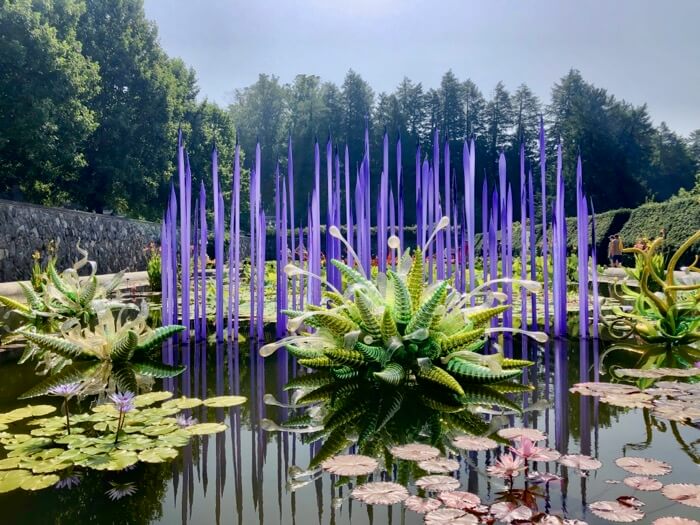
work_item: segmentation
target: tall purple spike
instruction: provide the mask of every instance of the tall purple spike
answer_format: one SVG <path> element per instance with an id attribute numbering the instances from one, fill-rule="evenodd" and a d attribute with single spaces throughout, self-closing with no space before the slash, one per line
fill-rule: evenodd
<path id="1" fill-rule="evenodd" d="M 519 160 L 520 206 L 520 254 L 521 268 L 520 279 L 527 279 L 527 216 L 527 196 L 525 166 L 525 153 L 524 144 L 522 141 L 520 145 Z M 521 288 L 521 322 L 524 327 L 527 323 L 527 294 L 524 288 Z"/>
<path id="2" fill-rule="evenodd" d="M 200 264 L 199 255 L 199 201 L 197 197 L 195 201 L 194 228 L 193 235 L 193 266 L 192 270 L 193 280 L 193 308 L 194 336 L 195 342 L 201 338 L 199 333 L 201 321 L 201 305 L 199 299 L 199 268 Z"/>
<path id="3" fill-rule="evenodd" d="M 424 233 L 424 227 L 423 212 L 424 202 L 422 184 L 421 153 L 420 145 L 417 145 L 415 163 L 415 185 L 416 191 L 415 195 L 416 203 L 416 245 L 422 248 L 425 240 Z"/>
<path id="4" fill-rule="evenodd" d="M 504 239 L 503 232 L 499 232 L 499 201 L 500 202 L 498 189 L 494 189 L 492 195 L 491 212 L 491 216 L 489 224 L 489 266 L 490 264 L 489 278 L 494 279 L 498 278 L 498 269 L 499 253 L 502 261 L 503 246 L 502 245 Z M 496 291 L 498 285 L 492 285 L 491 290 Z M 499 250 L 499 233 L 501 245 Z"/>
<path id="5" fill-rule="evenodd" d="M 350 173 L 349 158 L 349 151 L 347 143 L 345 147 L 344 160 L 345 190 L 346 233 L 346 235 L 348 244 L 352 247 L 354 247 L 354 227 L 352 218 L 351 199 Z M 352 267 L 354 263 L 351 253 L 347 252 L 347 262 L 348 266 Z"/>
<path id="6" fill-rule="evenodd" d="M 223 342 L 223 294 L 224 236 L 223 203 L 219 181 L 218 172 L 218 154 L 215 146 L 212 151 L 212 155 L 211 159 L 212 163 L 214 218 L 214 238 L 215 260 L 215 289 L 216 303 L 215 320 L 216 338 L 217 342 Z"/>
<path id="7" fill-rule="evenodd" d="M 469 284 L 467 288 L 465 285 L 465 291 L 474 289 L 476 280 L 475 271 L 475 204 L 476 200 L 475 193 L 475 178 L 473 157 L 474 155 L 474 142 L 472 138 L 471 148 L 465 139 L 463 148 L 464 194 L 465 192 L 464 209 L 466 228 L 467 255 L 469 267 Z M 472 307 L 474 304 L 474 299 L 472 298 Z"/>
<path id="8" fill-rule="evenodd" d="M 530 254 L 530 280 L 537 280 L 536 257 L 536 239 L 535 216 L 535 210 L 534 187 L 533 174 L 532 170 L 529 170 L 528 185 L 528 212 L 530 218 L 529 225 L 529 236 L 530 240 L 529 244 Z M 531 320 L 533 327 L 537 324 L 537 297 L 532 293 L 531 300 Z"/>
<path id="9" fill-rule="evenodd" d="M 390 224 L 389 233 L 390 236 L 396 235 L 396 228 L 395 205 L 394 196 L 392 184 L 390 184 L 389 193 L 389 226 Z M 392 269 L 396 269 L 396 263 L 397 253 L 392 250 L 391 257 Z M 400 254 L 397 255 L 400 256 Z"/>
<path id="10" fill-rule="evenodd" d="M 446 133 L 444 148 L 444 174 L 445 196 L 445 215 L 450 218 L 451 222 L 453 220 L 451 207 L 452 203 L 450 161 L 450 152 L 449 139 Z M 452 239 L 450 233 L 452 228 L 453 228 L 457 225 L 453 224 L 446 230 L 445 237 L 446 261 L 447 268 L 446 275 L 448 279 L 452 276 Z"/>
<path id="11" fill-rule="evenodd" d="M 389 164 L 389 141 L 387 131 L 385 127 L 383 138 L 383 169 L 381 174 L 380 185 L 378 215 L 377 229 L 378 235 L 377 243 L 378 265 L 379 271 L 383 272 L 386 270 L 387 250 L 387 231 L 388 209 L 387 200 L 388 202 Z"/>
<path id="12" fill-rule="evenodd" d="M 250 270 L 249 295 L 249 335 L 252 339 L 255 333 L 255 288 L 256 256 L 257 240 L 256 233 L 258 220 L 255 193 L 257 173 L 253 167 L 250 172 L 249 195 L 249 204 L 250 208 L 249 219 L 249 228 L 250 232 L 249 236 Z"/>
<path id="13" fill-rule="evenodd" d="M 587 204 L 583 189 L 582 166 L 580 155 L 577 160 L 576 179 L 577 218 L 578 241 L 578 260 L 579 316 L 579 336 L 583 338 L 588 338 L 588 230 L 588 217 Z"/>
<path id="14" fill-rule="evenodd" d="M 502 263 L 502 272 L 504 277 L 509 279 L 513 277 L 512 260 L 512 251 L 513 241 L 512 237 L 513 223 L 513 219 L 512 215 L 513 205 L 511 188 L 510 184 L 507 184 L 507 197 L 505 203 L 505 221 L 501 229 L 503 250 Z M 513 314 L 511 309 L 504 311 L 503 320 L 503 325 L 509 327 L 513 327 L 512 318 Z M 512 293 L 513 285 L 508 282 L 503 285 L 504 292 L 507 296 L 507 304 L 512 304 Z"/>
<path id="15" fill-rule="evenodd" d="M 264 210 L 259 209 L 259 228 L 258 243 L 257 290 L 257 314 L 256 318 L 257 324 L 257 335 L 258 341 L 264 341 L 264 335 L 263 331 L 264 325 L 264 284 L 265 274 L 266 222 Z"/>
<path id="16" fill-rule="evenodd" d="M 289 262 L 287 238 L 288 234 L 287 211 L 287 195 L 286 180 L 282 179 L 282 204 L 281 215 L 282 219 L 281 230 L 281 257 L 280 266 L 284 269 Z M 288 308 L 288 281 L 287 276 L 283 271 L 278 293 L 282 298 L 279 307 L 282 311 Z M 281 314 L 278 318 L 278 336 L 284 336 L 287 331 L 286 327 L 287 319 L 287 315 Z M 294 236 L 292 231 L 292 237 Z"/>
<path id="17" fill-rule="evenodd" d="M 232 199 L 235 218 L 233 244 L 234 266 L 233 315 L 234 319 L 233 338 L 237 341 L 239 332 L 240 287 L 240 277 L 241 261 L 240 244 L 241 230 L 240 217 L 241 213 L 240 198 L 240 147 L 237 140 L 236 142 L 234 157 L 234 163 Z"/>
<path id="18" fill-rule="evenodd" d="M 291 237 L 291 249 L 292 263 L 296 262 L 295 218 L 294 182 L 293 156 L 293 152 L 291 134 L 288 141 L 288 154 L 287 163 L 289 203 L 289 214 Z M 292 306 L 295 310 L 297 306 L 296 292 L 297 282 L 297 277 L 292 277 L 291 283 L 292 285 Z"/>
<path id="19" fill-rule="evenodd" d="M 329 227 L 334 224 L 333 207 L 333 196 L 334 192 L 333 185 L 333 155 L 332 140 L 329 134 L 326 146 L 326 178 L 327 188 L 325 244 L 326 254 L 326 271 L 328 282 L 334 282 L 337 269 L 329 263 L 337 256 L 334 252 L 335 244 L 334 239 L 330 234 Z"/>
<path id="20" fill-rule="evenodd" d="M 182 323 L 186 328 L 182 335 L 183 341 L 189 341 L 190 320 L 189 301 L 189 244 L 187 222 L 188 218 L 187 195 L 187 176 L 185 168 L 185 155 L 181 129 L 178 133 L 178 164 L 179 186 L 180 226 L 180 259 L 181 271 L 182 317 Z"/>
<path id="21" fill-rule="evenodd" d="M 489 269 L 488 262 L 490 254 L 488 238 L 489 232 L 489 209 L 488 186 L 487 179 L 484 178 L 482 190 L 482 240 L 483 280 L 486 281 L 488 280 Z"/>
<path id="22" fill-rule="evenodd" d="M 309 226 L 309 235 L 313 237 L 313 244 L 309 244 L 313 249 L 313 253 L 310 252 L 309 264 L 311 269 L 311 273 L 320 276 L 321 272 L 321 251 L 320 216 L 320 157 L 318 141 L 316 141 L 314 148 L 314 186 L 312 194 L 312 201 L 311 210 L 312 220 Z M 310 291 L 309 299 L 314 304 L 318 305 L 320 302 L 320 284 L 318 280 L 313 280 L 308 283 Z"/>
<path id="23" fill-rule="evenodd" d="M 554 234 L 553 259 L 553 277 L 555 285 L 554 289 L 555 323 L 555 336 L 562 337 L 566 335 L 566 308 L 567 290 L 566 273 L 567 267 L 566 250 L 567 246 L 566 231 L 566 220 L 564 206 L 564 182 L 563 177 L 561 143 L 557 147 L 556 195 L 554 216 L 556 223 Z"/>
<path id="24" fill-rule="evenodd" d="M 543 287 L 544 309 L 544 320 L 545 330 L 550 330 L 549 293 L 548 245 L 547 222 L 548 211 L 547 210 L 546 184 L 546 149 L 545 132 L 543 118 L 541 115 L 540 118 L 539 145 L 540 153 L 541 191 L 542 209 L 542 247 L 543 269 Z"/>
<path id="25" fill-rule="evenodd" d="M 200 282 L 199 286 L 200 296 L 200 324 L 199 333 L 202 340 L 206 340 L 207 320 L 207 309 L 206 298 L 207 294 L 206 277 L 207 248 L 208 232 L 206 214 L 206 189 L 202 180 L 200 184 L 199 203 L 199 220 L 200 240 L 199 244 L 200 252 L 199 256 L 200 264 Z"/>
<path id="26" fill-rule="evenodd" d="M 405 249 L 404 240 L 404 187 L 403 176 L 401 138 L 399 134 L 397 138 L 396 151 L 397 175 L 397 202 L 398 208 L 397 212 L 398 226 L 398 233 L 401 249 Z"/>
<path id="27" fill-rule="evenodd" d="M 596 341 L 599 336 L 599 294 L 598 283 L 597 260 L 596 227 L 596 222 L 594 206 L 592 200 L 590 202 L 591 226 L 591 266 L 592 294 L 593 304 L 592 321 L 593 337 Z"/>
<path id="28" fill-rule="evenodd" d="M 281 226 L 281 205 L 280 182 L 279 163 L 277 163 L 275 173 L 275 247 L 276 277 L 276 334 L 278 338 L 284 335 L 282 319 L 282 298 L 283 296 L 281 292 L 282 284 L 284 277 L 284 270 L 282 264 L 282 238 L 283 234 Z"/>

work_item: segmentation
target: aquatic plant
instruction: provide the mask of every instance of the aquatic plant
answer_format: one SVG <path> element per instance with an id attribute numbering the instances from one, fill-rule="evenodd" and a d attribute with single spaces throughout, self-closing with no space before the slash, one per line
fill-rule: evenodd
<path id="1" fill-rule="evenodd" d="M 177 424 L 176 416 L 185 410 L 201 405 L 209 407 L 229 407 L 243 404 L 247 399 L 239 396 L 222 396 L 202 400 L 195 398 L 172 398 L 172 392 L 155 391 L 137 396 L 120 394 L 112 396 L 113 403 L 97 404 L 90 412 L 73 415 L 72 432 L 68 433 L 62 417 L 47 417 L 57 409 L 47 405 L 29 405 L 0 415 L 0 448 L 5 459 L 0 460 L 0 493 L 18 489 L 37 490 L 53 486 L 62 478 L 80 476 L 81 469 L 119 471 L 129 468 L 138 462 L 161 463 L 178 457 L 178 449 L 188 444 L 192 436 L 221 432 L 227 428 L 225 424 L 214 422 L 194 424 L 182 427 Z M 27 433 L 10 431 L 8 426 L 18 422 L 30 429 Z"/>
<path id="2" fill-rule="evenodd" d="M 498 303 L 499 296 L 490 290 L 490 285 L 512 280 L 501 279 L 487 283 L 470 294 L 461 294 L 452 289 L 447 281 L 437 281 L 428 286 L 425 279 L 424 256 L 419 248 L 412 257 L 406 251 L 397 270 L 378 274 L 375 280 L 369 280 L 361 272 L 337 260 L 331 261 L 345 279 L 346 291 L 344 295 L 333 288 L 323 294 L 327 308 L 307 304 L 305 311 L 286 310 L 289 331 L 302 331 L 305 325 L 316 330 L 312 333 L 303 332 L 262 347 L 259 354 L 266 357 L 283 345 L 305 367 L 330 371 L 335 377 L 342 379 L 360 377 L 394 386 L 416 383 L 443 390 L 452 395 L 464 396 L 464 385 L 496 383 L 520 376 L 522 368 L 533 363 L 528 361 L 506 358 L 499 352 L 489 355 L 477 353 L 485 347 L 488 334 L 506 331 L 525 333 L 542 342 L 548 337 L 543 333 L 489 326 L 490 322 L 510 307 Z M 539 284 L 531 281 L 513 281 L 532 291 L 539 291 Z M 472 298 L 479 295 L 482 289 L 486 299 L 480 306 L 468 306 Z M 287 268 L 288 275 L 303 275 L 307 273 L 290 264 Z M 436 230 L 449 224 L 445 217 Z M 331 228 L 332 235 L 340 236 L 338 231 Z M 399 242 L 394 236 L 390 241 Z"/>
<path id="3" fill-rule="evenodd" d="M 105 390 L 111 381 L 118 390 L 136 392 L 138 388 L 137 377 L 142 376 L 160 378 L 172 377 L 184 372 L 185 366 L 163 364 L 160 355 L 162 343 L 175 334 L 182 331 L 184 327 L 177 325 L 160 327 L 154 330 L 146 325 L 149 311 L 145 301 L 139 313 L 135 318 L 127 320 L 123 311 L 116 316 L 108 307 L 97 311 L 97 319 L 92 328 L 84 328 L 77 322 L 60 335 L 48 335 L 26 330 L 18 332 L 41 352 L 43 368 L 50 374 L 37 385 L 22 395 L 21 399 L 44 395 L 62 385 L 80 383 L 79 395 L 97 394 Z"/>

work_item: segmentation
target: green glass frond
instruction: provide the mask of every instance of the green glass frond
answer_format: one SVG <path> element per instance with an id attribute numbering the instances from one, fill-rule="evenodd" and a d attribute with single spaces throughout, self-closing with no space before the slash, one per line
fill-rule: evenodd
<path id="1" fill-rule="evenodd" d="M 478 383 L 494 383 L 507 380 L 522 374 L 519 369 L 510 369 L 497 372 L 493 371 L 487 367 L 483 366 L 458 358 L 453 358 L 447 364 L 447 370 L 452 373 L 471 382 Z"/>

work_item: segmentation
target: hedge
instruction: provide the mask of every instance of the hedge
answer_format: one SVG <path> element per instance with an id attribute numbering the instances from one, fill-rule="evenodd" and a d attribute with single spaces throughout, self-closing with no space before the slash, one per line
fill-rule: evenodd
<path id="1" fill-rule="evenodd" d="M 674 251 L 689 237 L 700 229 L 700 199 L 694 198 L 676 198 L 662 203 L 650 203 L 633 210 L 628 220 L 620 232 L 621 237 L 626 246 L 631 246 L 639 238 L 643 237 L 654 238 L 658 236 L 661 228 L 665 228 L 667 232 L 665 245 L 666 254 Z M 688 253 L 693 255 L 700 254 L 700 243 L 695 243 L 690 249 Z"/>

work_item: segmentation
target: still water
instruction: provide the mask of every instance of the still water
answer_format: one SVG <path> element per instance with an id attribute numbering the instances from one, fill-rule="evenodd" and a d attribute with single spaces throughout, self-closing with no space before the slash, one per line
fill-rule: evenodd
<path id="1" fill-rule="evenodd" d="M 134 469 L 119 473 L 85 473 L 74 487 L 52 488 L 33 493 L 20 490 L 0 495 L 0 523 L 5 524 L 294 524 L 422 524 L 423 517 L 398 505 L 369 507 L 349 498 L 352 485 L 338 483 L 338 478 L 330 475 L 293 479 L 288 472 L 306 468 L 318 445 L 302 444 L 301 435 L 266 431 L 259 426 L 262 418 L 283 423 L 290 415 L 290 410 L 269 404 L 271 393 L 280 402 L 289 402 L 283 385 L 298 372 L 284 353 L 264 360 L 252 348 L 226 344 L 215 346 L 197 346 L 182 354 L 188 371 L 162 386 L 181 394 L 203 398 L 231 393 L 249 397 L 247 403 L 240 407 L 193 414 L 203 420 L 215 418 L 229 425 L 227 432 L 195 439 L 174 462 L 157 465 L 138 464 Z M 615 459 L 626 455 L 660 459 L 673 465 L 673 472 L 659 479 L 665 483 L 700 483 L 700 433 L 696 428 L 655 418 L 642 410 L 617 408 L 568 392 L 571 384 L 595 379 L 599 369 L 598 358 L 604 350 L 595 343 L 559 342 L 537 347 L 517 340 L 504 342 L 506 353 L 536 361 L 522 381 L 535 387 L 531 392 L 508 396 L 523 408 L 522 414 L 508 416 L 510 426 L 535 427 L 547 433 L 546 445 L 563 453 L 591 455 L 601 460 L 604 466 L 585 477 L 556 463 L 538 464 L 538 470 L 560 473 L 565 479 L 529 490 L 526 503 L 543 511 L 584 520 L 592 524 L 609 523 L 591 514 L 586 504 L 599 500 L 612 500 L 623 495 L 634 495 L 646 502 L 644 524 L 663 516 L 698 517 L 698 510 L 672 502 L 658 492 L 637 492 L 618 482 L 629 475 L 613 463 Z M 457 457 L 461 468 L 454 474 L 461 482 L 461 489 L 478 494 L 486 504 L 503 498 L 504 483 L 484 473 L 494 459 L 493 451 L 467 453 Z M 3 378 L 1 411 L 23 406 L 15 398 L 36 381 L 31 367 L 5 363 L 0 369 Z M 105 491 L 132 483 L 136 493 L 111 502 Z M 380 479 L 396 479 L 395 468 Z M 522 489 L 522 475 L 514 486 Z"/>

